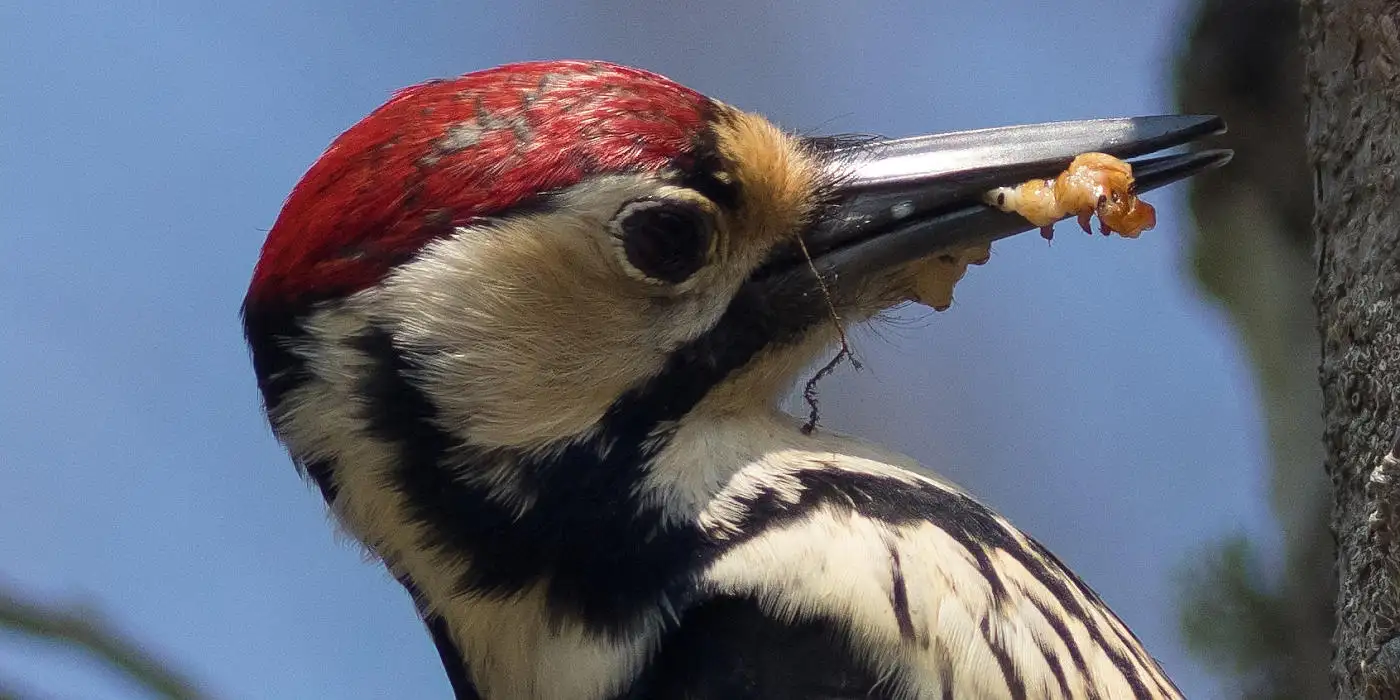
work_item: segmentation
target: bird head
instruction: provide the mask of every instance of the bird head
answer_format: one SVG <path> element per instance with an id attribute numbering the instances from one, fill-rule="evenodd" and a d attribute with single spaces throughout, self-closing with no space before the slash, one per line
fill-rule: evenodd
<path id="1" fill-rule="evenodd" d="M 841 171 L 830 166 L 830 142 L 795 138 L 759 116 L 735 109 L 654 74 L 603 63 L 544 62 L 511 66 L 408 88 L 336 140 L 296 187 L 267 239 L 247 300 L 246 317 L 264 392 L 276 423 L 285 390 L 285 349 L 308 342 L 321 353 L 330 322 L 354 325 L 336 332 L 383 333 L 434 402 L 439 422 L 473 446 L 543 451 L 597 430 L 608 411 L 621 412 L 622 400 L 659 402 L 654 417 L 675 420 L 722 386 L 740 404 L 769 401 L 831 336 L 831 302 L 800 252 L 800 239 L 833 203 Z M 835 312 L 852 321 L 900 299 L 898 274 L 864 279 L 858 294 L 842 294 Z"/>
<path id="2" fill-rule="evenodd" d="M 832 184 L 816 152 L 757 116 L 740 112 L 653 74 L 603 64 L 558 62 L 511 66 L 407 89 L 336 141 L 296 188 L 268 238 L 247 302 L 252 328 L 266 309 L 294 309 L 303 322 L 320 314 L 352 316 L 389 336 L 425 390 L 438 400 L 439 420 L 474 446 L 536 450 L 588 434 L 624 394 L 676 393 L 679 382 L 711 389 L 771 343 L 791 344 L 826 308 L 821 297 L 764 294 L 757 284 L 736 303 L 741 288 L 776 248 L 790 247 L 815 218 Z"/>
<path id="3" fill-rule="evenodd" d="M 696 547 L 662 546 L 706 537 L 692 525 L 706 500 L 725 478 L 722 441 L 691 436 L 691 463 L 657 467 L 686 426 L 770 412 L 803 369 L 839 338 L 840 329 L 910 299 L 915 278 L 930 261 L 1034 226 L 981 204 L 982 191 L 1054 173 L 1080 151 L 1105 150 L 1127 158 L 1183 142 L 1219 127 L 1200 117 L 1092 121 L 889 140 L 802 137 L 652 73 L 601 62 L 551 61 L 510 65 L 405 89 L 335 140 L 294 189 L 269 233 L 243 306 L 245 328 L 267 412 L 275 431 L 348 528 L 436 611 L 471 596 L 518 596 L 547 580 L 548 607 L 595 620 L 624 621 L 637 591 L 660 590 L 677 569 L 667 557 L 692 557 Z M 1200 161 L 1170 156 L 1137 171 L 1140 189 L 1165 184 L 1202 166 Z M 464 626 L 489 619 L 480 609 Z"/>

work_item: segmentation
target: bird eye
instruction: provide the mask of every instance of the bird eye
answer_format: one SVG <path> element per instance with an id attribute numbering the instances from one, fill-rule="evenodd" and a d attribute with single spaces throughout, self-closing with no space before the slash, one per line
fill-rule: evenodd
<path id="1" fill-rule="evenodd" d="M 678 284 L 690 278 L 707 263 L 712 249 L 713 233 L 713 217 L 699 203 L 680 199 L 645 198 L 631 201 L 622 207 L 612 221 L 613 235 L 619 239 L 627 263 L 644 277 L 655 282 Z"/>

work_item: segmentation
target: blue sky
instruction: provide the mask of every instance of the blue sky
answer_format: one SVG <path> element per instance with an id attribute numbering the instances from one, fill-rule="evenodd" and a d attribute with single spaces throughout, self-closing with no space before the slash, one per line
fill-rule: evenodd
<path id="1" fill-rule="evenodd" d="M 331 139 L 403 85 L 514 60 L 554 57 L 605 58 L 647 67 L 798 130 L 908 134 L 1014 123 L 1170 112 L 1170 59 L 1186 9 L 1182 1 L 1142 0 L 1128 13 L 1117 0 L 1055 4 L 1006 0 L 980 3 L 720 0 L 690 5 L 622 2 L 402 3 L 281 1 L 75 2 L 0 4 L 0 330 L 0 579 L 37 596 L 89 603 L 225 698 L 448 697 L 438 662 L 399 588 L 330 528 L 319 499 L 300 480 L 264 425 L 235 313 L 263 237 L 290 188 Z M 844 371 L 824 385 L 825 423 L 898 447 L 970 488 L 1056 551 L 1118 609 L 1193 698 L 1218 696 L 1219 685 L 1184 655 L 1175 631 L 1171 572 L 1210 538 L 1235 531 L 1268 532 L 1263 434 L 1252 381 L 1232 329 L 1194 290 L 1180 261 L 1190 222 L 1176 188 L 1155 194 L 1160 226 L 1137 241 L 1085 237 L 1064 226 L 1052 247 L 1032 235 L 997 245 L 991 265 L 971 271 L 947 314 L 913 313 L 856 341 L 867 371 Z M 61 698 L 136 698 L 131 689 L 61 652 L 0 634 L 0 683 L 44 689 Z"/>

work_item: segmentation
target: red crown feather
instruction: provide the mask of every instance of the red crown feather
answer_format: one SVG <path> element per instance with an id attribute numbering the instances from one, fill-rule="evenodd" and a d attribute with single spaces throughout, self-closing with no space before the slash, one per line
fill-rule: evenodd
<path id="1" fill-rule="evenodd" d="M 350 294 L 376 284 L 392 267 L 409 259 L 428 242 L 478 218 L 499 214 L 540 194 L 572 185 L 593 173 L 656 171 L 683 161 L 707 126 L 713 104 L 705 96 L 654 73 L 602 62 L 546 61 L 512 64 L 407 88 L 337 138 L 294 188 L 266 240 L 249 292 L 249 302 L 318 300 Z"/>

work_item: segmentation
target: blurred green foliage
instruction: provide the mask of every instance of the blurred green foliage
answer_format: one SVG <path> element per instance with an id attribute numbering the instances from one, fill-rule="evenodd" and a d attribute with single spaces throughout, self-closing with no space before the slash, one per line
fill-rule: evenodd
<path id="1" fill-rule="evenodd" d="M 91 659 L 121 673 L 131 682 L 154 698 L 165 700 L 200 700 L 206 697 L 193 683 L 163 661 L 152 656 L 139 644 L 108 628 L 97 611 L 83 606 L 62 607 L 42 604 L 26 599 L 14 590 L 0 588 L 0 630 L 14 632 L 39 642 L 59 645 L 83 652 Z M 0 679 L 0 700 L 21 700 L 31 692 L 3 685 L 4 681 Z"/>

